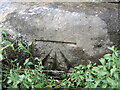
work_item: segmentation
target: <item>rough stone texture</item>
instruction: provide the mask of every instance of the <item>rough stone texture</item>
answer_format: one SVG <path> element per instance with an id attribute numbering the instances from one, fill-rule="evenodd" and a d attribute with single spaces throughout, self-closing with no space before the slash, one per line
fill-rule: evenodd
<path id="1" fill-rule="evenodd" d="M 97 3 L 35 3 L 13 3 L 15 4 L 11 4 L 11 7 L 7 10 L 10 10 L 0 14 L 3 16 L 0 19 L 1 23 L 1 27 L 8 31 L 11 35 L 15 36 L 21 36 L 28 41 L 33 41 L 35 45 L 36 43 L 36 48 L 38 49 L 35 53 L 35 55 L 40 57 L 44 62 L 44 65 L 48 64 L 46 62 L 52 63 L 52 69 L 61 69 L 66 70 L 75 65 L 80 64 L 87 64 L 91 62 L 98 62 L 98 58 L 109 51 L 105 48 L 112 45 L 117 45 L 115 46 L 119 47 L 120 37 L 119 39 L 120 34 L 118 22 L 118 6 L 117 4 Z"/>

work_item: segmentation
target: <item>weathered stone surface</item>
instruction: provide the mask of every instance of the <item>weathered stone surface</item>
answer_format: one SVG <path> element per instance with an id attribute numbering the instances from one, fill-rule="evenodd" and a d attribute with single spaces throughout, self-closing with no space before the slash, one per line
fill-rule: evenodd
<path id="1" fill-rule="evenodd" d="M 35 4 L 29 3 L 24 3 L 18 4 L 20 3 L 14 3 L 9 10 L 9 12 L 5 12 L 1 14 L 5 16 L 2 16 L 0 22 L 1 20 L 1 27 L 8 31 L 11 35 L 16 36 L 21 36 L 28 41 L 33 41 L 35 45 L 36 43 L 36 48 L 38 49 L 35 53 L 35 55 L 41 57 L 41 59 L 46 62 L 44 64 L 48 62 L 52 63 L 52 69 L 60 69 L 67 70 L 68 68 L 73 66 L 77 64 L 87 64 L 91 62 L 98 62 L 97 59 L 101 57 L 103 54 L 107 53 L 106 47 L 116 44 L 120 48 L 119 43 L 120 39 L 119 36 L 120 34 L 118 22 L 118 8 L 117 4 L 97 3 L 39 3 Z"/>

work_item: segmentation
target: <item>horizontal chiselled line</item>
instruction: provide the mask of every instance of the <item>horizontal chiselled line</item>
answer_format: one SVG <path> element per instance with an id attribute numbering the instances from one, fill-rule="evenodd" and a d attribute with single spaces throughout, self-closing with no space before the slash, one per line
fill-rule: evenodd
<path id="1" fill-rule="evenodd" d="M 35 41 L 47 42 L 60 43 L 68 44 L 72 44 L 76 45 L 76 42 L 71 42 L 59 41 L 47 40 L 39 40 L 35 39 Z"/>

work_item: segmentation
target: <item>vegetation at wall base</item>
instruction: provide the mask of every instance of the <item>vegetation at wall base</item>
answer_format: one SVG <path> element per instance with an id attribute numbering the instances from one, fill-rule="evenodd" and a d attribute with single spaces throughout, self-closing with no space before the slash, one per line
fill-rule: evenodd
<path id="1" fill-rule="evenodd" d="M 106 54 L 100 59 L 98 60 L 102 63 L 99 65 L 93 64 L 85 65 L 81 65 L 74 67 L 75 68 L 71 71 L 67 73 L 62 73 L 61 76 L 62 80 L 58 80 L 54 78 L 47 73 L 51 72 L 55 72 L 52 70 L 46 70 L 45 72 L 41 59 L 37 57 L 33 57 L 30 48 L 32 44 L 32 42 L 26 42 L 25 44 L 20 40 L 18 40 L 14 42 L 10 42 L 10 41 L 5 39 L 8 35 L 8 34 L 2 31 L 2 45 L 0 48 L 0 54 L 1 60 L 3 64 L 2 71 L 2 87 L 5 88 L 120 88 L 120 78 L 119 80 L 120 74 L 120 50 L 118 50 L 115 46 L 109 47 L 107 48 L 112 51 L 112 53 Z M 15 58 L 11 59 L 8 58 L 11 56 L 6 54 L 7 50 L 9 50 L 15 53 Z M 23 56 L 27 56 L 26 58 Z M 37 62 L 37 63 L 34 62 L 38 61 Z"/>

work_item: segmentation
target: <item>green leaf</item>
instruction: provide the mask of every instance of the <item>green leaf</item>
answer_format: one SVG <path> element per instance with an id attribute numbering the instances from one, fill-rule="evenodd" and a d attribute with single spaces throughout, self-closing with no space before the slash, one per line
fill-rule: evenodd
<path id="1" fill-rule="evenodd" d="M 111 54 L 108 54 L 104 55 L 104 58 L 110 60 L 112 59 Z"/>
<path id="2" fill-rule="evenodd" d="M 23 51 L 28 53 L 31 54 L 29 50 L 24 47 L 20 40 L 18 40 L 19 43 L 18 44 L 20 49 L 23 50 Z"/>
<path id="3" fill-rule="evenodd" d="M 115 46 L 111 46 L 113 47 L 108 47 L 109 50 L 114 51 L 115 50 Z"/>
<path id="4" fill-rule="evenodd" d="M 31 62 L 29 62 L 25 65 L 35 65 Z"/>
<path id="5" fill-rule="evenodd" d="M 90 64 L 88 65 L 87 66 L 88 69 L 93 66 Z"/>
<path id="6" fill-rule="evenodd" d="M 108 84 L 107 83 L 103 83 L 102 86 L 102 88 L 107 88 Z"/>
<path id="7" fill-rule="evenodd" d="M 29 47 L 30 46 L 32 45 L 32 44 L 31 40 L 30 42 L 27 43 Z"/>
<path id="8" fill-rule="evenodd" d="M 119 55 L 117 50 L 116 52 L 113 53 L 118 57 Z"/>
<path id="9" fill-rule="evenodd" d="M 0 55 L 0 61 L 4 60 L 3 59 L 3 55 L 1 53 Z"/>
<path id="10" fill-rule="evenodd" d="M 25 88 L 29 88 L 30 87 L 25 81 L 23 84 Z"/>
<path id="11" fill-rule="evenodd" d="M 33 81 L 29 78 L 27 78 L 29 82 L 31 82 Z"/>
<path id="12" fill-rule="evenodd" d="M 9 84 L 13 81 L 9 79 L 7 82 L 7 84 Z"/>
<path id="13" fill-rule="evenodd" d="M 40 88 L 44 87 L 45 84 L 43 83 L 39 83 L 41 84 L 37 84 L 36 83 L 35 88 Z"/>
<path id="14" fill-rule="evenodd" d="M 92 70 L 98 72 L 99 72 L 99 69 L 101 69 L 97 67 L 93 67 Z"/>
<path id="15" fill-rule="evenodd" d="M 78 76 L 82 79 L 80 80 L 84 80 L 84 77 L 81 75 Z"/>
<path id="16" fill-rule="evenodd" d="M 23 81 L 23 80 L 25 77 L 24 73 L 23 75 L 19 75 L 19 80 L 22 81 Z"/>
<path id="17" fill-rule="evenodd" d="M 104 83 L 108 83 L 106 79 L 103 79 L 102 82 Z"/>
<path id="18" fill-rule="evenodd" d="M 110 73 L 108 71 L 100 70 L 98 74 L 100 76 L 104 76 Z"/>
<path id="19" fill-rule="evenodd" d="M 111 77 L 113 74 L 116 70 L 116 68 L 112 68 L 110 71 Z"/>
<path id="20" fill-rule="evenodd" d="M 25 65 L 29 62 L 29 58 L 25 60 L 24 65 Z"/>
<path id="21" fill-rule="evenodd" d="M 62 79 L 66 78 L 66 74 L 62 74 L 61 77 Z"/>
<path id="22" fill-rule="evenodd" d="M 90 78 L 87 78 L 86 81 L 91 81 L 89 82 L 95 81 Z"/>
<path id="23" fill-rule="evenodd" d="M 115 80 L 111 79 L 113 78 L 107 77 L 106 79 L 110 85 L 115 86 L 117 86 L 114 84 L 116 84 Z"/>
<path id="24" fill-rule="evenodd" d="M 99 80 L 95 81 L 94 89 L 95 88 L 99 85 L 99 84 L 101 81 L 102 80 Z"/>
<path id="25" fill-rule="evenodd" d="M 114 75 L 115 79 L 119 80 L 119 76 L 118 72 L 115 72 Z"/>
<path id="26" fill-rule="evenodd" d="M 0 53 L 1 52 L 5 49 L 9 47 L 11 45 L 8 45 L 0 49 Z"/>
<path id="27" fill-rule="evenodd" d="M 15 44 L 11 44 L 12 50 L 15 50 L 14 45 Z"/>
<path id="28" fill-rule="evenodd" d="M 105 65 L 106 62 L 104 58 L 102 58 L 98 61 L 100 61 L 102 65 Z"/>
<path id="29" fill-rule="evenodd" d="M 5 45 L 11 45 L 11 42 L 5 40 L 3 41 Z"/>
<path id="30" fill-rule="evenodd" d="M 9 36 L 8 35 L 8 33 L 0 29 L 0 34 L 1 32 L 3 37 Z"/>
<path id="31" fill-rule="evenodd" d="M 46 88 L 52 88 L 52 85 L 48 85 L 46 86 L 44 87 Z"/>
<path id="32" fill-rule="evenodd" d="M 76 83 L 77 83 L 77 86 L 79 86 L 81 82 L 81 80 L 79 78 Z"/>

